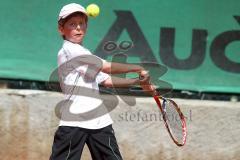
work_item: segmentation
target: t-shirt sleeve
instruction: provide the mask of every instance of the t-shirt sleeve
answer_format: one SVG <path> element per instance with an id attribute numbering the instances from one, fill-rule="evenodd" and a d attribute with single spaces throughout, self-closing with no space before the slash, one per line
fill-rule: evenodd
<path id="1" fill-rule="evenodd" d="M 71 60 L 71 64 L 75 69 L 75 70 L 79 72 L 83 72 L 84 68 L 88 67 L 87 66 L 91 67 L 91 65 L 95 65 L 93 66 L 101 68 L 105 60 L 104 60 L 97 56 L 92 54 L 89 50 L 85 48 L 80 45 L 76 44 L 69 44 L 64 46 L 64 49 L 68 56 L 68 60 Z M 77 59 L 74 59 L 75 58 Z"/>
<path id="2" fill-rule="evenodd" d="M 97 76 L 96 77 L 96 81 L 99 85 L 101 83 L 110 77 L 109 75 L 103 72 L 99 72 Z"/>
<path id="3" fill-rule="evenodd" d="M 79 72 L 83 77 L 84 75 L 88 76 L 87 74 L 92 74 L 92 69 L 97 71 L 97 67 L 98 68 L 100 69 L 105 61 L 105 60 L 97 56 L 92 54 L 89 50 L 81 46 L 81 45 L 70 43 L 67 42 L 63 47 L 63 49 L 66 55 L 65 58 L 66 58 L 65 60 L 70 62 L 69 65 L 73 68 L 74 68 L 75 73 L 76 71 Z M 98 72 L 95 78 L 96 78 L 96 82 L 99 84 L 101 83 L 110 77 L 109 75 L 105 73 L 100 71 L 101 72 Z M 87 72 L 87 70 L 89 67 L 91 71 Z M 90 75 L 89 75 L 90 78 L 92 76 Z M 76 58 L 75 60 L 73 59 Z"/>

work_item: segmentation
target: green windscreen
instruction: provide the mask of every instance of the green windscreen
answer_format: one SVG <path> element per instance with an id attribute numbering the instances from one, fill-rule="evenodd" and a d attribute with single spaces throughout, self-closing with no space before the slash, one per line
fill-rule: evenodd
<path id="1" fill-rule="evenodd" d="M 0 78 L 44 81 L 48 81 L 50 75 L 57 67 L 57 54 L 62 45 L 62 39 L 59 35 L 57 29 L 57 20 L 59 12 L 63 5 L 73 2 L 79 3 L 85 7 L 91 3 L 95 3 L 99 5 L 101 11 L 99 16 L 95 18 L 89 18 L 88 30 L 83 45 L 95 54 L 109 61 L 111 61 L 119 55 L 126 55 L 124 62 L 144 65 L 150 69 L 150 74 L 157 80 L 162 80 L 171 84 L 174 89 L 198 91 L 199 92 L 211 92 L 240 93 L 240 1 L 238 0 L 201 0 L 197 1 L 189 0 L 174 1 L 158 0 L 144 0 L 140 1 L 132 0 L 91 1 L 85 0 L 72 1 L 68 0 L 54 0 L 50 1 L 44 0 L 38 1 L 34 0 L 16 1 L 1 1 L 0 12 L 1 17 L 0 22 L 1 39 L 0 48 Z M 166 73 L 162 75 L 159 67 L 151 68 L 150 63 L 158 64 L 167 68 Z M 106 45 L 113 41 L 117 48 L 106 51 Z M 133 45 L 127 49 L 124 45 L 129 45 L 130 42 Z"/>

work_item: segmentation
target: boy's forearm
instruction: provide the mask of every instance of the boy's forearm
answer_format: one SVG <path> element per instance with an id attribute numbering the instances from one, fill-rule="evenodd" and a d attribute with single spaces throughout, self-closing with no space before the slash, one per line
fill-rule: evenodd
<path id="1" fill-rule="evenodd" d="M 119 63 L 111 62 L 107 62 L 103 63 L 102 71 L 109 74 L 118 74 L 122 73 L 137 72 L 139 73 L 144 70 L 144 68 L 138 65 L 128 64 Z"/>
<path id="2" fill-rule="evenodd" d="M 128 79 L 117 77 L 112 76 L 110 77 L 102 83 L 103 86 L 108 87 L 129 87 L 135 85 L 140 85 L 145 92 L 153 96 L 157 95 L 157 90 L 156 92 L 155 86 L 149 83 L 146 83 L 142 84 L 138 78 L 132 79 Z"/>
<path id="3" fill-rule="evenodd" d="M 104 85 L 106 87 L 128 87 L 134 85 L 139 85 L 139 80 L 138 78 L 132 79 L 128 79 L 117 77 L 112 76 L 110 77 L 101 84 Z"/>

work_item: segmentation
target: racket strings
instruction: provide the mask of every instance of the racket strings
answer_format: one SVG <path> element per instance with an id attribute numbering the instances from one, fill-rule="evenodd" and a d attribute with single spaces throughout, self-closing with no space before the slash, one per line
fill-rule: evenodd
<path id="1" fill-rule="evenodd" d="M 168 123 L 170 131 L 176 141 L 180 143 L 183 141 L 183 137 L 182 124 L 181 118 L 176 108 L 175 109 L 175 105 L 171 102 L 172 101 L 166 100 L 165 99 L 163 107 L 164 105 L 164 107 L 166 119 L 166 123 Z"/>

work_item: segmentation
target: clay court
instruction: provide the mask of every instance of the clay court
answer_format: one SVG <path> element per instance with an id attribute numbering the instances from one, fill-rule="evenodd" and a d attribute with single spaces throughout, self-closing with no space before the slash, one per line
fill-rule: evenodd
<path id="1" fill-rule="evenodd" d="M 185 146 L 181 148 L 177 147 L 171 140 L 165 128 L 159 112 L 153 99 L 148 97 L 136 97 L 136 106 L 129 106 L 119 98 L 119 104 L 116 109 L 111 112 L 111 116 L 115 122 L 113 126 L 116 132 L 116 136 L 118 139 L 120 149 L 124 159 L 131 160 L 140 159 L 138 160 L 189 159 L 200 160 L 204 159 L 213 160 L 223 160 L 228 159 L 235 160 L 239 159 L 240 145 L 237 137 L 240 132 L 239 124 L 240 122 L 240 102 L 200 100 L 174 99 L 181 107 L 186 117 L 188 132 L 187 142 Z M 1 150 L 0 155 L 2 159 L 15 160 L 36 160 L 44 160 L 49 158 L 54 133 L 58 125 L 58 120 L 56 117 L 54 109 L 56 104 L 63 98 L 62 94 L 55 92 L 36 91 L 26 90 L 18 90 L 2 89 L 1 94 L 0 112 L 1 116 L 1 137 L 0 144 Z M 85 147 L 82 160 L 90 160 L 91 158 L 87 147 Z M 125 99 L 130 99 L 133 97 L 125 97 Z"/>

